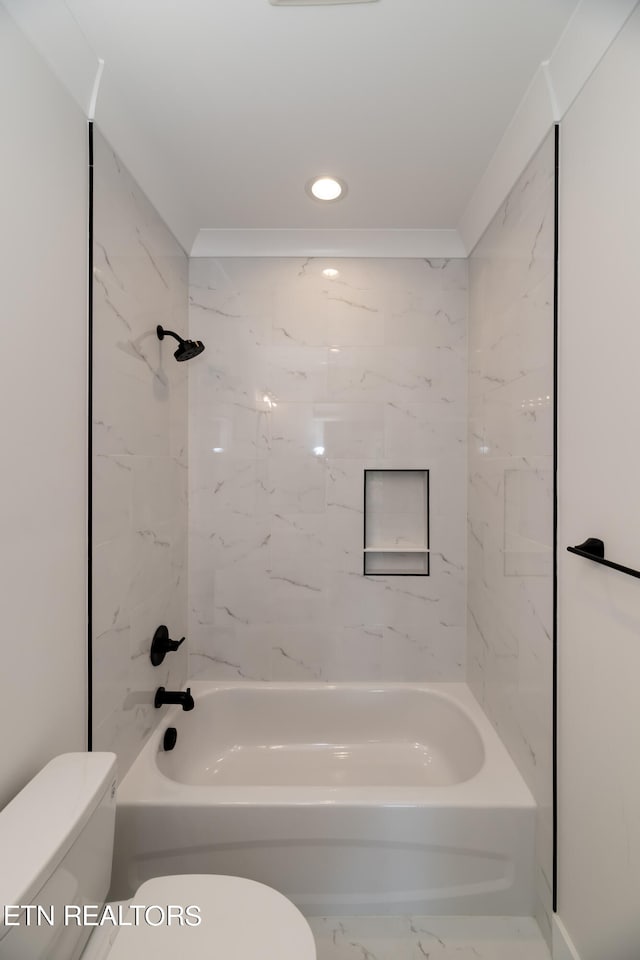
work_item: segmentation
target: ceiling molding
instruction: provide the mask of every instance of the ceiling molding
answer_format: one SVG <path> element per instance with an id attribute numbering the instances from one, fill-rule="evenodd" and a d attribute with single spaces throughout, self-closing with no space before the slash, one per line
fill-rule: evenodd
<path id="1" fill-rule="evenodd" d="M 405 230 L 383 229 L 201 229 L 198 234 L 191 250 L 191 257 L 308 257 L 440 258 L 447 259 L 464 258 L 468 255 L 457 230 L 451 229 L 430 230 L 410 229 Z"/>
<path id="2" fill-rule="evenodd" d="M 466 249 L 472 251 L 490 223 L 494 215 L 555 122 L 562 119 L 637 5 L 640 0 L 581 0 L 549 60 L 541 64 L 504 134 L 485 172 L 479 182 L 459 222 L 459 232 Z"/>

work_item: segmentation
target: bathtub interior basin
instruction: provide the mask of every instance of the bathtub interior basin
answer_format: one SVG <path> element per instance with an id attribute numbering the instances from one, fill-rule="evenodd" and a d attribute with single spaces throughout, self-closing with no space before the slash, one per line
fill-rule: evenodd
<path id="1" fill-rule="evenodd" d="M 222 689 L 198 699 L 196 711 L 179 715 L 175 721 L 178 734 L 176 749 L 157 753 L 157 764 L 164 776 L 179 783 L 195 785 L 363 787 L 393 784 L 400 786 L 447 786 L 464 782 L 478 773 L 484 762 L 483 742 L 474 724 L 454 700 L 419 688 L 389 690 L 375 687 L 359 688 L 330 685 L 301 689 L 266 684 L 261 687 Z"/>
<path id="2" fill-rule="evenodd" d="M 350 916 L 355 914 L 530 915 L 533 908 L 533 855 L 535 840 L 535 804 L 527 787 L 475 698 L 464 684 L 343 684 L 191 681 L 196 709 L 186 713 L 175 707 L 167 711 L 118 788 L 112 899 L 126 899 L 146 880 L 154 876 L 203 872 L 246 877 L 279 889 L 308 916 Z M 178 741 L 172 751 L 162 749 L 166 728 L 176 727 Z"/>

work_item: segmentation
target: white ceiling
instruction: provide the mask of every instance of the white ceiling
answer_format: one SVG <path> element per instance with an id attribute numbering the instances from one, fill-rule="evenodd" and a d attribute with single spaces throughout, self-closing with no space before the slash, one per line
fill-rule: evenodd
<path id="1" fill-rule="evenodd" d="M 96 117 L 100 126 L 100 98 L 118 96 L 153 149 L 148 155 L 169 170 L 183 206 L 195 228 L 454 228 L 541 61 L 549 57 L 577 4 L 577 0 L 380 0 L 369 4 L 273 7 L 267 0 L 66 0 L 66 4 L 96 55 L 106 60 Z M 303 186 L 313 175 L 330 172 L 348 181 L 347 199 L 324 207 L 308 199 Z"/>

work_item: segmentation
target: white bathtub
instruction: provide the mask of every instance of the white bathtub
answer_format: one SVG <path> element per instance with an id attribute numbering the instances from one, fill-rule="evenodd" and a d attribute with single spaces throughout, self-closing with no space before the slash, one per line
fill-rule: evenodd
<path id="1" fill-rule="evenodd" d="M 531 915 L 533 908 L 534 801 L 522 778 L 465 684 L 359 684 L 192 682 L 196 710 L 186 713 L 173 707 L 143 749 L 119 788 L 112 898 L 129 897 L 144 880 L 161 874 L 207 872 L 241 875 L 271 885 L 293 900 L 306 915 L 402 914 L 472 914 Z M 178 743 L 172 752 L 162 751 L 162 738 L 168 725 L 177 727 Z"/>

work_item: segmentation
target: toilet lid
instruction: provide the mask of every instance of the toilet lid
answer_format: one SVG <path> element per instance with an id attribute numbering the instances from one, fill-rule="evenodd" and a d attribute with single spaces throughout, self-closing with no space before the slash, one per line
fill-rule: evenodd
<path id="1" fill-rule="evenodd" d="M 143 907 L 155 907 L 146 913 L 139 908 L 137 925 L 121 926 L 107 960 L 141 960 L 146 957 L 155 960 L 272 960 L 316 960 L 315 942 L 309 925 L 295 905 L 277 891 L 263 884 L 242 878 L 214 875 L 180 875 L 152 879 L 144 883 L 137 891 L 131 903 Z M 189 915 L 185 912 L 188 906 L 199 907 L 200 923 L 197 927 L 186 925 Z M 134 913 L 130 905 L 127 919 L 133 922 Z M 170 923 L 168 906 L 174 907 Z M 180 925 L 180 914 L 185 922 Z"/>

